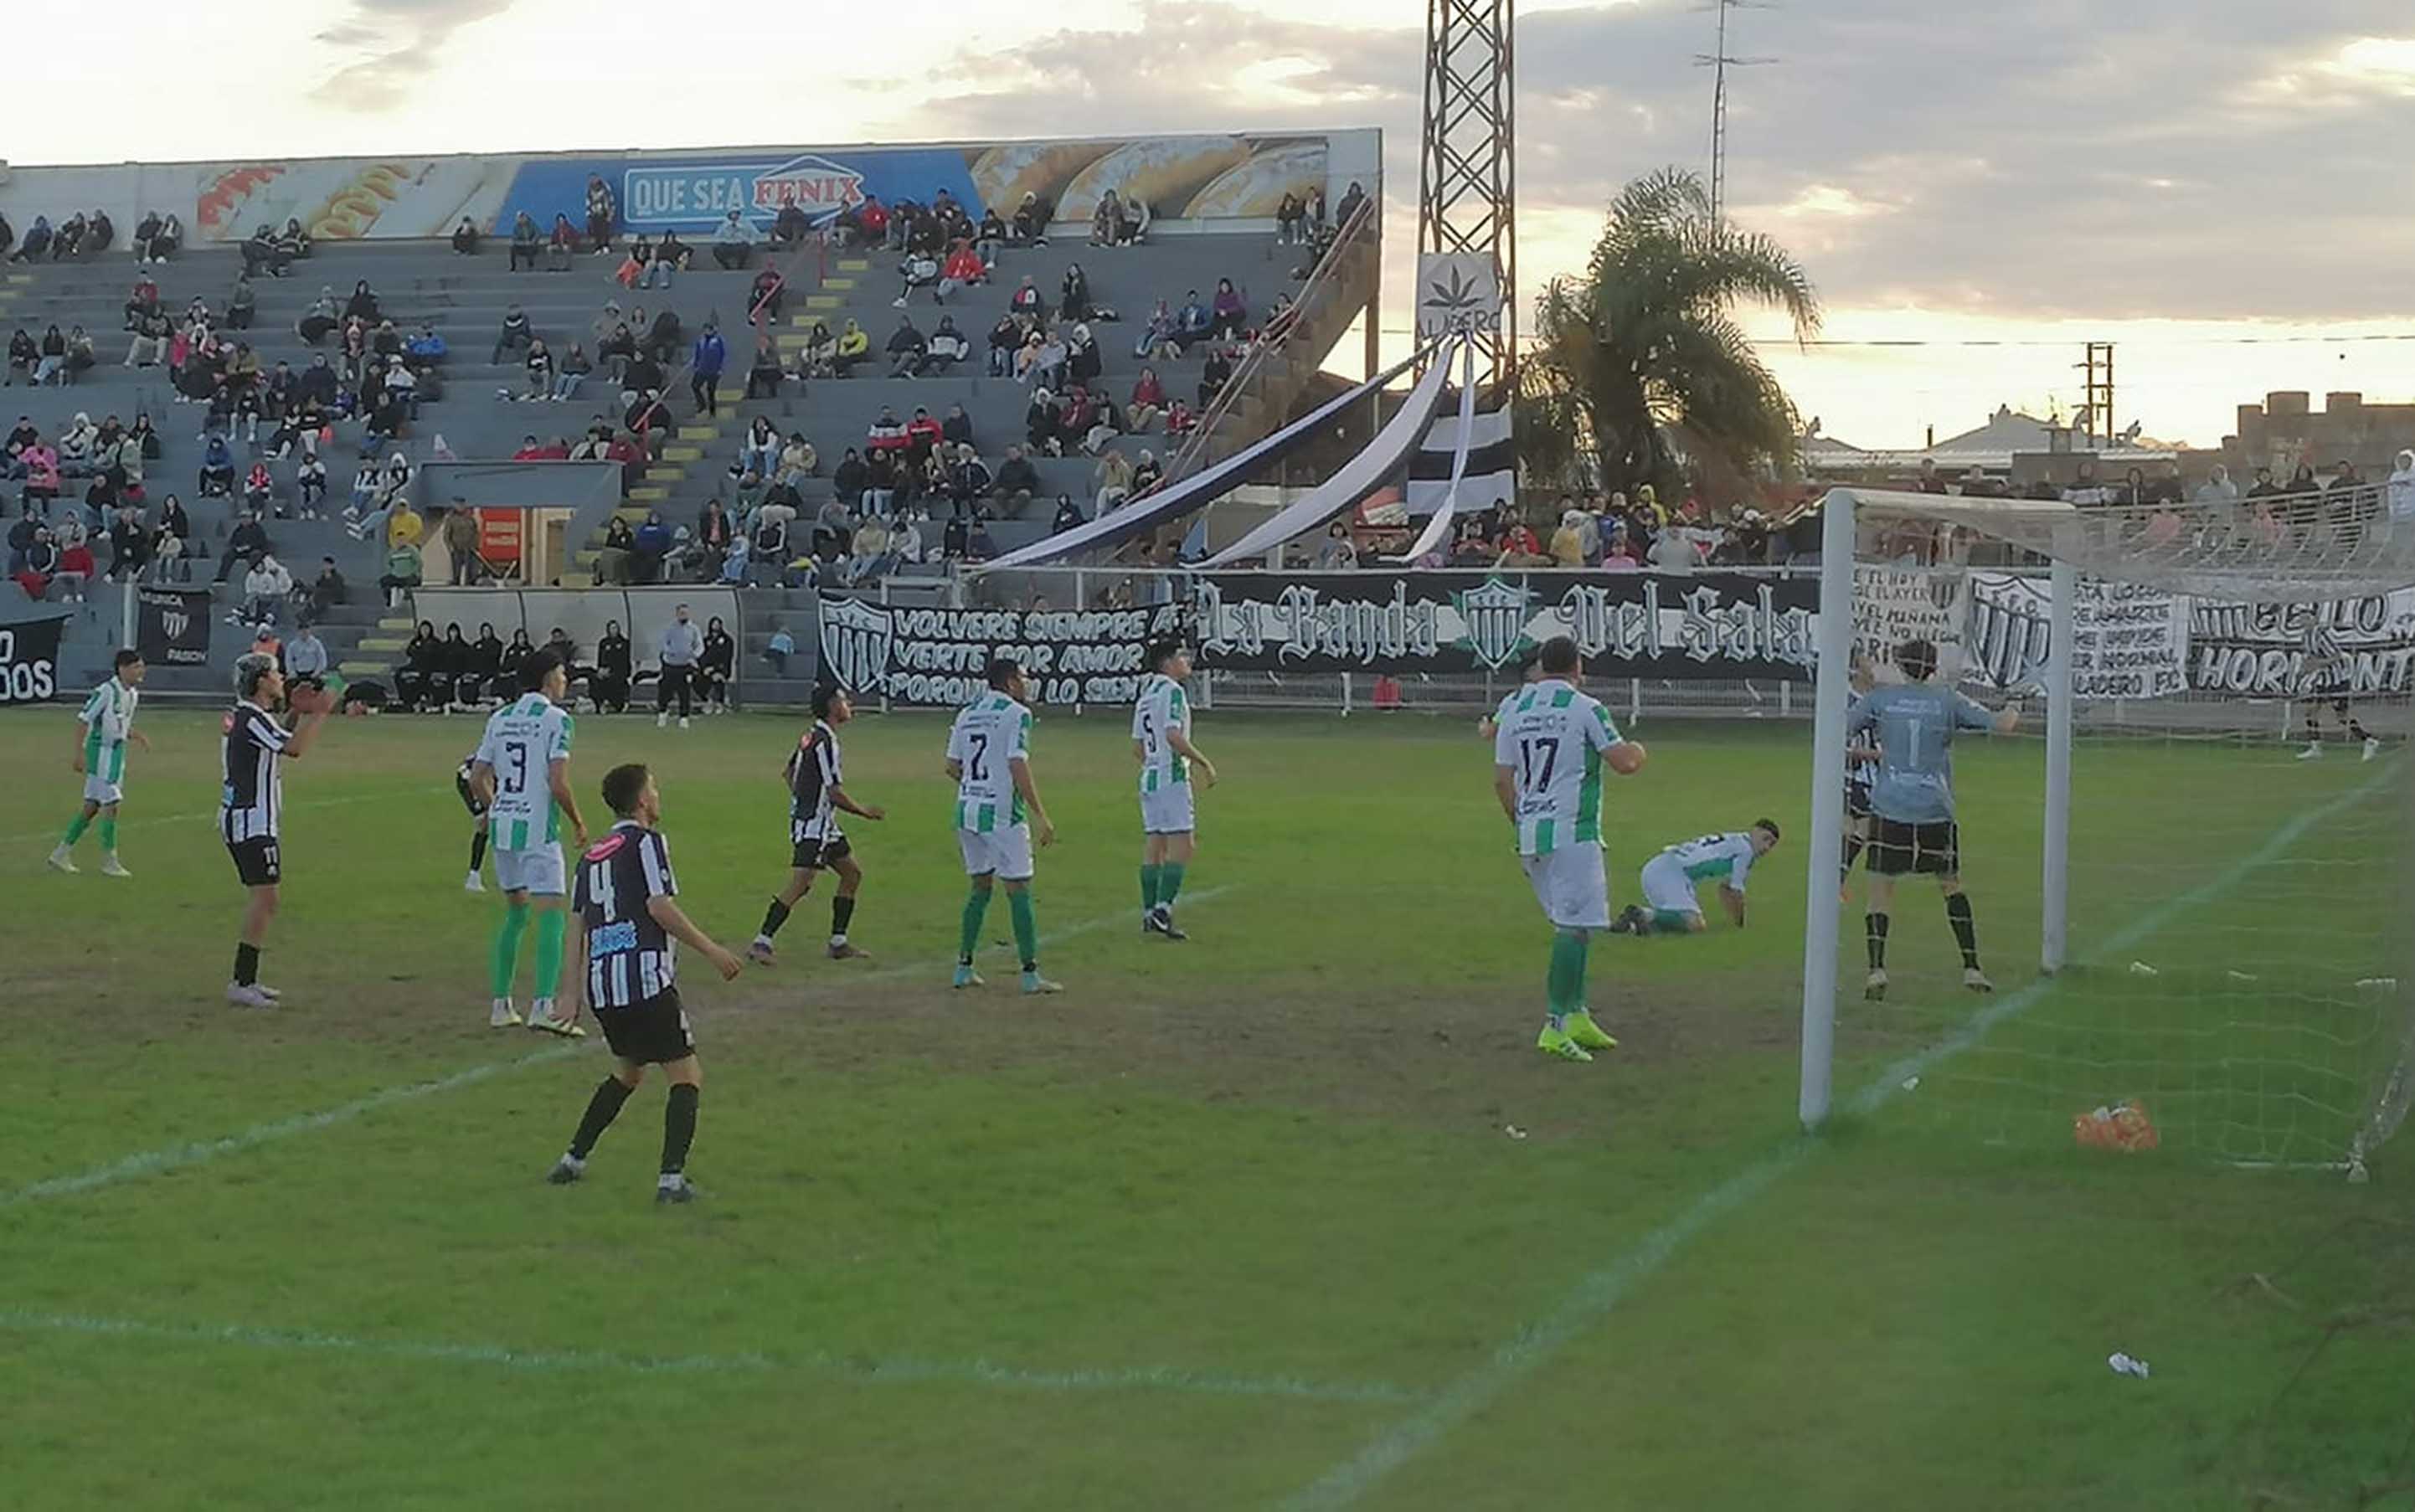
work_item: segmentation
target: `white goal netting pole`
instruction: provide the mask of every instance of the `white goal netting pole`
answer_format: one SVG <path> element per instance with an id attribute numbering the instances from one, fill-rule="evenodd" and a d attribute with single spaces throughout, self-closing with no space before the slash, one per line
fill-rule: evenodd
<path id="1" fill-rule="evenodd" d="M 2043 872 L 2040 952 L 2041 969 L 2049 975 L 2060 971 L 2067 961 L 2069 845 L 2074 724 L 2076 716 L 2074 667 L 2078 569 L 2070 561 L 2058 559 L 2051 567 L 2049 609 L 2050 658 L 2047 666 L 2048 703 L 2047 754 L 2042 820 Z"/>
<path id="2" fill-rule="evenodd" d="M 1817 1130 L 1827 1120 L 1831 1107 L 1841 896 L 1838 885 L 1843 849 L 1846 733 L 1852 634 L 1856 513 L 1852 494 L 1832 489 L 1822 506 L 1821 614 L 1819 618 L 1814 727 L 1815 731 L 1805 951 L 1803 1020 L 1798 1113 L 1806 1130 Z"/>

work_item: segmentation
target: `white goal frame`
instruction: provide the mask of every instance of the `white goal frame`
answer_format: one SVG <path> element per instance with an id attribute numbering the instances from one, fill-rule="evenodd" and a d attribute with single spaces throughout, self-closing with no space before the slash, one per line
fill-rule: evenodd
<path id="1" fill-rule="evenodd" d="M 1806 1131 L 1818 1131 L 1834 1114 L 1833 1071 L 1843 904 L 1838 885 L 1844 844 L 1847 721 L 1852 652 L 1857 529 L 1865 515 L 1924 518 L 1969 526 L 2048 557 L 2049 650 L 2041 673 L 2046 700 L 2039 966 L 2049 979 L 2067 965 L 2077 615 L 2081 561 L 2105 553 L 2108 519 L 2054 502 L 1977 500 L 1839 487 L 1823 498 L 1805 946 L 1798 1115 Z M 2275 564 L 2270 575 L 2238 562 L 2180 561 L 2177 554 L 2138 562 L 2141 580 L 2203 584 L 2244 597 L 2332 597 L 2375 587 L 2415 585 L 2415 549 L 2385 537 L 2380 550 L 2351 547 L 2329 561 L 2302 560 Z M 2364 1151 L 2388 1134 L 2415 1086 L 2415 1025 L 2409 1025 L 2407 1050 L 2367 1126 L 2330 1166 L 2362 1180 Z"/>

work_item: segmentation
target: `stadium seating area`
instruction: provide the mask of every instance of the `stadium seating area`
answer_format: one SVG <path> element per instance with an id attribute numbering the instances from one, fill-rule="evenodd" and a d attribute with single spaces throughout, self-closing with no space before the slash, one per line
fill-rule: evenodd
<path id="1" fill-rule="evenodd" d="M 1160 234 L 1140 247 L 1099 248 L 1070 225 L 1051 245 L 1003 249 L 990 282 L 955 292 L 942 308 L 923 288 L 900 310 L 897 253 L 808 245 L 776 259 L 789 279 L 779 318 L 760 330 L 788 370 L 773 397 L 745 397 L 758 333 L 746 320 L 767 247 L 743 270 L 719 270 L 705 250 L 668 287 L 627 289 L 615 277 L 620 255 L 577 255 L 566 270 L 512 268 L 502 237 L 465 256 L 442 242 L 320 244 L 283 277 L 252 277 L 252 322 L 224 337 L 251 343 L 264 375 L 283 362 L 299 374 L 319 355 L 341 365 L 341 333 L 310 344 L 296 327 L 323 292 L 341 306 L 364 284 L 404 341 L 431 331 L 446 347 L 414 420 L 394 442 L 365 448 L 363 419 L 340 421 L 324 454 L 330 480 L 325 518 L 293 519 L 295 457 L 267 456 L 275 423 L 232 426 L 233 497 L 201 497 L 208 405 L 178 401 L 166 365 L 129 367 L 128 292 L 147 273 L 172 320 L 198 298 L 223 321 L 244 261 L 235 247 L 198 247 L 147 269 L 121 249 L 93 261 L 0 269 L 0 333 L 87 332 L 98 360 L 68 383 L 31 387 L 21 371 L 0 394 L 0 427 L 32 426 L 53 442 L 82 413 L 97 423 L 150 416 L 163 445 L 146 472 L 147 518 L 155 524 L 166 494 L 178 494 L 209 557 L 190 564 L 193 580 L 217 576 L 242 508 L 242 480 L 255 459 L 266 461 L 277 501 L 266 524 L 275 554 L 301 579 L 332 555 L 354 588 L 350 606 L 322 622 L 338 664 L 364 674 L 388 662 L 404 612 L 380 610 L 381 542 L 353 538 L 341 518 L 357 470 L 398 451 L 416 463 L 436 456 L 437 438 L 461 460 L 492 460 L 579 441 L 591 427 L 625 424 L 618 391 L 601 361 L 567 401 L 522 398 L 532 388 L 523 351 L 498 349 L 498 337 L 515 307 L 558 358 L 578 344 L 592 360 L 613 323 L 675 313 L 682 334 L 664 364 L 669 424 L 653 462 L 633 468 L 623 517 L 694 528 L 713 498 L 737 504 L 741 454 L 755 416 L 811 442 L 818 467 L 802 487 L 788 557 L 802 556 L 844 459 L 883 415 L 945 417 L 961 405 L 981 460 L 994 473 L 1026 436 L 1031 384 L 988 374 L 988 337 L 1016 288 L 1028 278 L 1057 323 L 1066 272 L 1078 263 L 1088 277 L 1102 388 L 1123 406 L 1143 366 L 1155 367 L 1168 394 L 1197 407 L 1211 344 L 1196 344 L 1179 358 L 1147 362 L 1135 352 L 1157 301 L 1208 300 L 1221 277 L 1234 280 L 1256 318 L 1298 287 L 1309 252 L 1264 234 Z M 1031 456 L 1037 487 L 1020 513 L 1001 502 L 987 543 L 1003 551 L 1050 531 L 1060 493 L 1095 511 L 1102 460 L 1069 449 L 1065 457 Z M 893 379 L 888 343 L 906 316 L 926 336 L 950 314 L 971 349 L 951 370 Z M 750 573 L 766 604 L 744 637 L 751 659 L 784 607 L 791 626 L 810 624 L 811 579 L 759 560 Z M 815 322 L 836 333 L 853 321 L 870 337 L 871 355 L 847 378 L 796 377 Z M 104 664 L 115 633 L 115 603 L 96 598 L 77 616 L 61 669 L 72 683 Z M 685 371 L 696 333 L 714 321 L 729 348 L 713 414 L 700 413 Z M 1301 325 L 1292 366 L 1303 379 L 1350 319 L 1347 304 L 1336 299 Z M 1173 452 L 1162 424 L 1106 443 L 1133 460 Z M 1237 422 L 1261 433 L 1288 396 L 1271 392 Z M 950 502 L 935 498 L 921 535 L 936 560 Z M 590 580 L 601 538 L 579 545 L 565 587 Z M 22 507 L 22 479 L 0 485 L 11 525 Z M 67 478 L 55 519 L 89 481 Z M 240 592 L 241 570 L 220 592 L 223 611 Z M 111 555 L 98 537 L 93 551 L 105 570 Z"/>

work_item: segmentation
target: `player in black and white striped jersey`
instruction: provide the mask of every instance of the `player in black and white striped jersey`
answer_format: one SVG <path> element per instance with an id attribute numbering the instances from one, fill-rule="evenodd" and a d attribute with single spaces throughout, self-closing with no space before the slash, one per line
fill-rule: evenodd
<path id="1" fill-rule="evenodd" d="M 2362 760 L 2371 761 L 2380 753 L 2380 741 L 2363 726 L 2342 691 L 2348 687 L 2350 659 L 2334 630 L 2318 621 L 2309 624 L 2302 636 L 2303 664 L 2300 678 L 2301 694 L 2308 700 L 2303 729 L 2307 743 L 2296 756 L 2301 760 L 2320 758 L 2324 754 L 2321 716 L 2322 699 L 2318 691 L 2327 682 L 2335 691 L 2329 699 L 2333 715 L 2351 739 L 2360 743 Z"/>
<path id="2" fill-rule="evenodd" d="M 850 943 L 848 935 L 863 876 L 837 817 L 842 812 L 878 822 L 886 816 L 883 808 L 857 803 L 845 790 L 838 729 L 852 719 L 851 698 L 843 688 L 828 685 L 817 688 L 811 705 L 817 721 L 793 751 L 783 773 L 790 791 L 791 875 L 786 888 L 772 900 L 759 931 L 749 950 L 749 959 L 767 966 L 774 960 L 773 938 L 810 888 L 818 872 L 827 868 L 837 875 L 828 953 L 834 960 L 866 958 L 866 953 Z"/>
<path id="3" fill-rule="evenodd" d="M 548 1175 L 548 1182 L 562 1186 L 580 1180 L 589 1152 L 642 1081 L 647 1065 L 661 1064 L 671 1085 L 667 1109 L 656 1202 L 687 1203 L 698 1194 L 683 1172 L 696 1127 L 702 1078 L 692 1032 L 675 985 L 677 944 L 683 942 L 704 954 L 727 981 L 739 975 L 741 962 L 689 921 L 675 900 L 677 886 L 660 823 L 660 794 L 647 767 L 629 763 L 608 771 L 601 790 L 617 821 L 578 861 L 573 896 L 573 936 L 566 964 L 562 1023 L 575 1023 L 582 998 L 593 1010 L 617 1065 L 596 1088 L 567 1150 Z"/>
<path id="4" fill-rule="evenodd" d="M 332 699 L 324 691 L 297 683 L 289 694 L 275 656 L 255 651 L 237 658 L 232 677 L 237 701 L 223 718 L 222 786 L 219 817 L 222 837 L 248 895 L 227 999 L 239 1007 L 275 1007 L 281 994 L 258 982 L 259 952 L 278 905 L 281 877 L 282 761 L 302 756 L 315 741 Z M 271 711 L 281 699 L 291 704 L 292 726 L 281 725 Z"/>

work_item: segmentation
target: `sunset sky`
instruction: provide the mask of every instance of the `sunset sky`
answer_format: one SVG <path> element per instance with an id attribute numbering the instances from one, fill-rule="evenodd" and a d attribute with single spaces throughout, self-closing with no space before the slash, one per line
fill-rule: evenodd
<path id="1" fill-rule="evenodd" d="M 2407 147 L 2415 141 L 2415 15 L 2403 1 L 2015 0 L 1986 7 L 1892 0 L 1799 0 L 1735 14 L 1732 52 L 1780 60 L 1735 77 L 1731 129 L 1732 213 L 1791 245 L 1821 285 L 1832 346 L 1769 349 L 1800 406 L 1832 435 L 1865 445 L 1912 445 L 1980 424 L 1995 405 L 2077 408 L 2083 341 L 2119 342 L 2120 413 L 2162 438 L 2211 444 L 2266 389 L 2360 389 L 2375 399 L 2415 400 L 2415 340 L 2343 339 L 2415 335 L 2415 230 Z M 40 67 L 14 73 L 8 152 L 17 163 L 764 142 L 791 143 L 1380 126 L 1388 132 L 1389 287 L 1404 300 L 1412 236 L 1424 6 L 1417 0 L 1163 4 L 956 0 L 908 18 L 888 7 L 728 0 L 386 0 L 65 3 L 20 0 L 12 35 L 39 39 Z M 1664 164 L 1705 165 L 1711 82 L 1691 59 L 1711 47 L 1714 18 L 1685 0 L 1587 5 L 1525 0 L 1519 24 L 1521 272 L 1528 290 L 1581 264 L 1605 203 L 1624 180 Z"/>

